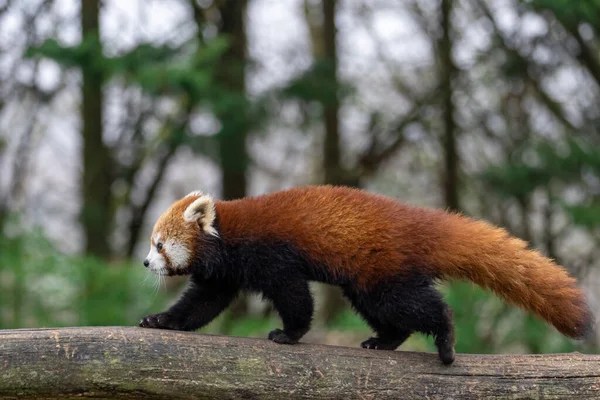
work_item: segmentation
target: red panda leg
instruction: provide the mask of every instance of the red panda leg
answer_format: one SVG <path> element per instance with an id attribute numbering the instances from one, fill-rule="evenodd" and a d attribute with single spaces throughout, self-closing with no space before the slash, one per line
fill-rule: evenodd
<path id="1" fill-rule="evenodd" d="M 238 289 L 229 285 L 220 284 L 216 281 L 207 281 L 200 283 L 196 283 L 192 281 L 187 289 L 178 301 L 165 312 L 157 314 L 152 314 L 145 317 L 140 321 L 139 326 L 146 328 L 169 329 L 191 331 L 198 329 L 209 323 L 223 311 L 228 306 L 238 293 Z"/>
<path id="2" fill-rule="evenodd" d="M 400 323 L 404 326 L 409 326 L 414 330 L 427 335 L 431 335 L 435 337 L 435 344 L 438 350 L 439 357 L 444 364 L 450 364 L 454 361 L 455 353 L 454 349 L 455 337 L 451 308 L 446 304 L 438 290 L 434 288 L 431 281 L 429 284 L 406 287 L 398 286 L 402 290 L 403 296 L 396 305 L 396 312 L 403 317 Z"/>
<path id="3" fill-rule="evenodd" d="M 272 301 L 274 307 L 277 311 L 283 323 L 283 329 L 275 329 L 269 333 L 268 339 L 281 344 L 292 344 L 297 343 L 302 336 L 309 331 L 313 313 L 314 305 L 307 281 L 300 279 L 296 279 L 279 285 L 263 292 L 264 296 Z"/>
<path id="4" fill-rule="evenodd" d="M 419 274 L 411 276 L 400 276 L 377 285 L 367 290 L 346 289 L 345 293 L 352 303 L 354 307 L 377 333 L 377 337 L 373 337 L 360 344 L 365 348 L 384 350 L 393 350 L 401 344 L 415 331 L 434 336 L 440 359 L 445 365 L 454 362 L 454 332 L 451 309 L 444 302 L 439 292 L 432 286 L 433 282 L 430 278 Z"/>
<path id="5" fill-rule="evenodd" d="M 372 329 L 376 332 L 377 336 L 368 339 L 361 343 L 361 348 L 383 350 L 394 350 L 400 346 L 413 332 L 413 331 L 396 326 L 385 321 L 377 312 L 378 306 L 374 305 L 370 295 L 365 293 L 357 293 L 352 290 L 344 290 L 344 294 L 350 301 L 355 310 L 362 316 Z"/>
<path id="6" fill-rule="evenodd" d="M 442 317 L 448 322 L 438 325 L 438 329 L 435 334 L 436 336 L 435 342 L 438 352 L 440 358 L 444 364 L 450 364 L 454 361 L 455 355 L 454 345 L 455 341 L 455 337 L 454 326 L 452 322 L 452 310 L 448 305 L 444 304 L 444 308 L 442 311 Z"/>

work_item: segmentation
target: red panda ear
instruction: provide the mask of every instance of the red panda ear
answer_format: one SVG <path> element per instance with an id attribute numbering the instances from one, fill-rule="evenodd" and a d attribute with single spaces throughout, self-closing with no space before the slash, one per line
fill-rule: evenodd
<path id="1" fill-rule="evenodd" d="M 190 222 L 196 222 L 202 229 L 206 233 L 215 236 L 219 236 L 213 225 L 216 215 L 214 202 L 211 196 L 207 195 L 201 195 L 185 209 L 183 216 L 185 221 Z"/>

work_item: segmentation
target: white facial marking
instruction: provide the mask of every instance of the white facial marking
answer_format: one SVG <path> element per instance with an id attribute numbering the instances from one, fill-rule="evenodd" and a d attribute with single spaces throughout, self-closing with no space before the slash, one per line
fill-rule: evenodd
<path id="1" fill-rule="evenodd" d="M 149 253 L 146 259 L 149 261 L 148 269 L 153 272 L 160 275 L 167 275 L 167 268 L 174 270 L 181 270 L 187 268 L 190 257 L 190 252 L 184 244 L 171 239 L 163 240 L 162 235 L 158 233 L 153 236 L 153 244 L 151 244 Z M 162 243 L 162 254 L 157 248 L 158 243 Z M 166 258 L 171 262 L 167 266 L 167 261 Z"/>
<path id="2" fill-rule="evenodd" d="M 153 237 L 154 242 L 150 245 L 150 251 L 146 258 L 149 262 L 148 269 L 153 272 L 157 274 L 162 275 L 166 274 L 166 262 L 162 254 L 159 253 L 156 247 L 157 244 L 160 243 L 161 238 L 161 234 L 157 232 Z"/>
<path id="3" fill-rule="evenodd" d="M 171 267 L 174 269 L 185 269 L 188 265 L 190 253 L 184 244 L 178 242 L 170 239 L 164 242 L 164 251 L 171 263 Z"/>

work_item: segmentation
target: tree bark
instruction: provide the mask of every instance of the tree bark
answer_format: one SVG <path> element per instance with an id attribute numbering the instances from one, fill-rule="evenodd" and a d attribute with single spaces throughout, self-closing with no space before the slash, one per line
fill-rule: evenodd
<path id="1" fill-rule="evenodd" d="M 546 355 L 457 355 L 454 365 L 442 366 L 436 354 L 369 350 L 304 344 L 290 346 L 257 339 L 214 336 L 172 331 L 116 327 L 98 327 L 0 331 L 0 398 L 80 398 L 145 399 L 276 399 L 289 398 L 312 399 L 468 399 L 497 398 L 600 399 L 600 356 L 575 353 Z"/>
<path id="2" fill-rule="evenodd" d="M 458 187 L 459 181 L 459 160 L 457 147 L 456 128 L 456 122 L 454 116 L 455 109 L 452 97 L 453 95 L 453 82 L 455 78 L 457 70 L 456 66 L 452 57 L 452 25 L 451 20 L 453 0 L 442 0 L 441 5 L 441 15 L 442 37 L 439 43 L 440 58 L 441 82 L 443 101 L 443 112 L 444 134 L 443 144 L 445 160 L 444 191 L 445 204 L 448 209 L 458 211 L 460 207 Z"/>
<path id="3" fill-rule="evenodd" d="M 111 251 L 109 243 L 110 229 L 112 219 L 111 212 L 111 186 L 112 182 L 109 150 L 103 140 L 103 75 L 101 71 L 93 67 L 82 69 L 82 105 L 81 109 L 82 137 L 82 162 L 83 166 L 82 197 L 83 204 L 80 216 L 83 227 L 86 243 L 85 251 L 89 254 L 103 258 L 109 257 Z M 101 53 L 99 22 L 100 0 L 82 0 L 80 13 L 82 33 L 84 39 L 97 45 L 93 47 L 99 52 L 93 55 L 99 57 Z"/>

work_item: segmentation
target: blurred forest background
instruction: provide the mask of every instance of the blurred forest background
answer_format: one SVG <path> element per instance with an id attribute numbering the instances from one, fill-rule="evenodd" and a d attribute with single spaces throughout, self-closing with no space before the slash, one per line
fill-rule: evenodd
<path id="1" fill-rule="evenodd" d="M 323 183 L 350 185 L 389 195 L 413 204 L 457 210 L 501 225 L 567 267 L 582 283 L 595 310 L 600 309 L 600 0 L 131 0 L 0 0 L 0 328 L 87 325 L 134 325 L 144 315 L 164 309 L 180 292 L 186 280 L 173 278 L 161 283 L 141 266 L 154 220 L 173 200 L 198 188 L 226 200 L 273 191 L 297 185 Z M 465 282 L 442 285 L 441 289 L 455 311 L 458 352 L 517 352 L 598 351 L 597 339 L 581 344 L 566 339 L 543 323 Z M 308 341 L 356 346 L 370 334 L 368 327 L 347 306 L 337 290 L 315 284 L 318 311 Z M 268 305 L 253 296 L 241 299 L 202 332 L 263 336 L 280 322 Z M 432 341 L 415 334 L 402 349 L 433 350 Z"/>

